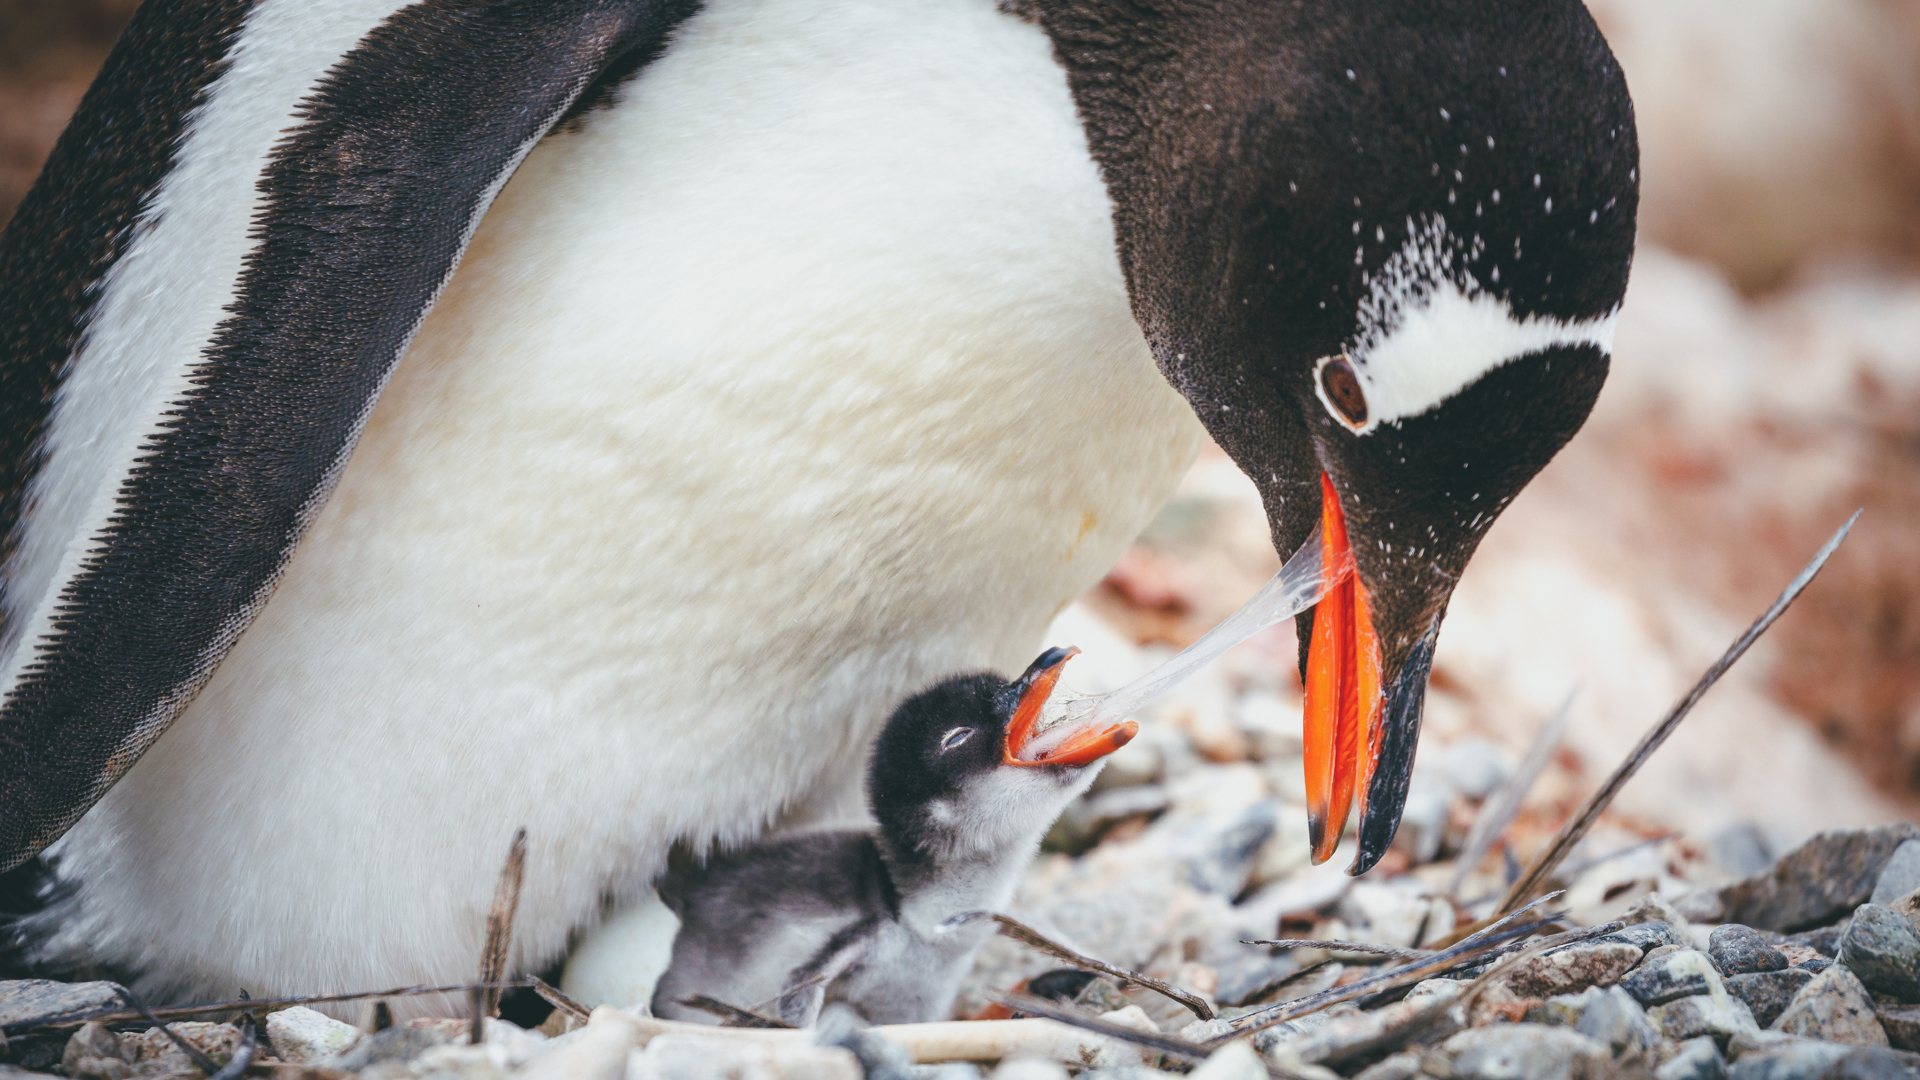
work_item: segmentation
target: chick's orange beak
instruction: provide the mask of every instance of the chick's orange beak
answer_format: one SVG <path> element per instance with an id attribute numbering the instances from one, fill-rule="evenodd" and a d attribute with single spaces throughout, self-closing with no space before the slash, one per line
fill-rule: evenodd
<path id="1" fill-rule="evenodd" d="M 1007 729 L 1004 757 L 1005 764 L 1019 767 L 1088 765 L 1125 745 L 1139 732 L 1137 723 L 1130 721 L 1102 728 L 1097 726 L 1064 733 L 1064 740 L 1044 740 L 1051 744 L 1029 753 L 1043 708 L 1060 679 L 1066 660 L 1079 653 L 1078 648 L 1050 649 L 1023 675 L 1021 694 Z"/>
<path id="2" fill-rule="evenodd" d="M 1363 806 L 1380 749 L 1381 657 L 1372 624 L 1367 593 L 1355 569 L 1343 512 L 1332 480 L 1322 473 L 1321 561 L 1330 576 L 1339 575 L 1315 608 L 1306 668 L 1303 737 L 1312 862 L 1326 862 L 1337 846 L 1357 791 Z"/>

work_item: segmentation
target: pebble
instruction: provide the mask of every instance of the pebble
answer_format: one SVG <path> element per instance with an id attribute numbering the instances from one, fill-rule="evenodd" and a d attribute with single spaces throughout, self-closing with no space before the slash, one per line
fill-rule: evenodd
<path id="1" fill-rule="evenodd" d="M 1712 1038 L 1703 1036 L 1682 1043 L 1679 1050 L 1654 1071 L 1655 1080 L 1727 1080 L 1728 1070 L 1726 1062 Z"/>
<path id="2" fill-rule="evenodd" d="M 1189 1080 L 1268 1080 L 1268 1071 L 1259 1054 L 1244 1039 L 1228 1043 L 1212 1053 L 1201 1065 L 1188 1074 Z"/>
<path id="3" fill-rule="evenodd" d="M 132 1074 L 131 1063 L 117 1036 L 99 1023 L 89 1022 L 81 1026 L 69 1039 L 61 1059 L 61 1066 L 67 1076 L 83 1080 L 124 1080 Z"/>
<path id="4" fill-rule="evenodd" d="M 1729 1072 L 1730 1080 L 1903 1080 L 1912 1076 L 1911 1070 L 1890 1050 L 1876 1047 L 1862 1048 L 1810 1041 L 1804 1041 L 1773 1049 L 1741 1055 Z"/>
<path id="5" fill-rule="evenodd" d="M 1888 906 L 1920 889 L 1920 839 L 1912 839 L 1904 842 L 1896 849 L 1881 872 L 1869 898 L 1870 903 Z"/>
<path id="6" fill-rule="evenodd" d="M 340 1057 L 329 1063 L 332 1068 L 355 1073 L 382 1062 L 408 1063 L 433 1048 L 453 1041 L 449 1035 L 437 1029 L 404 1025 L 386 1029 L 367 1036 Z"/>
<path id="7" fill-rule="evenodd" d="M 1884 868 L 1902 843 L 1920 838 L 1920 826 L 1904 822 L 1871 829 L 1820 833 L 1780 859 L 1771 870 L 1726 887 L 1720 893 L 1727 921 L 1784 932 L 1829 924 L 1870 898 Z"/>
<path id="8" fill-rule="evenodd" d="M 1609 1047 L 1616 1056 L 1622 1053 L 1648 1049 L 1659 1041 L 1660 1036 L 1644 1009 L 1633 997 L 1616 985 L 1602 989 L 1598 987 L 1588 990 L 1588 1002 L 1573 1029 Z"/>
<path id="9" fill-rule="evenodd" d="M 1803 988 L 1771 1026 L 1773 1030 L 1839 1043 L 1886 1046 L 1888 1039 L 1877 1018 L 1873 1002 L 1856 976 L 1844 966 L 1836 965 L 1817 975 Z"/>
<path id="10" fill-rule="evenodd" d="M 1389 1056 L 1357 1073 L 1353 1080 L 1413 1080 L 1421 1075 L 1424 1055 L 1416 1051 L 1406 1051 Z"/>
<path id="11" fill-rule="evenodd" d="M 1643 963 L 1619 984 L 1644 1006 L 1658 1006 L 1681 998 L 1710 992 L 1719 982 L 1718 973 L 1707 955 L 1696 950 L 1661 947 L 1648 953 Z"/>
<path id="12" fill-rule="evenodd" d="M 1753 928 L 1736 923 L 1729 923 L 1715 928 L 1710 935 L 1708 950 L 1715 967 L 1723 975 L 1730 975 L 1781 970 L 1789 966 L 1787 958 Z"/>
<path id="13" fill-rule="evenodd" d="M 1183 825 L 1176 835 L 1173 849 L 1183 853 L 1177 860 L 1184 882 L 1198 891 L 1231 898 L 1244 890 L 1251 879 L 1254 863 L 1262 845 L 1276 829 L 1281 808 L 1276 800 L 1264 799 L 1242 810 L 1214 813 Z"/>
<path id="14" fill-rule="evenodd" d="M 1049 1060 L 1031 1057 L 1014 1057 L 1003 1061 L 988 1074 L 991 1080 L 1067 1080 L 1068 1074 L 1064 1066 Z"/>
<path id="15" fill-rule="evenodd" d="M 1920 1051 L 1920 1006 L 1882 1005 L 1877 1008 L 1878 1018 L 1891 1046 L 1904 1050 Z"/>
<path id="16" fill-rule="evenodd" d="M 1784 970 L 1758 972 L 1728 976 L 1723 982 L 1729 994 L 1747 1005 L 1758 1024 L 1764 1027 L 1772 1024 L 1791 1002 L 1794 996 L 1814 978 L 1816 972 L 1803 968 L 1789 968 Z"/>
<path id="17" fill-rule="evenodd" d="M 1727 1041 L 1743 1031 L 1758 1030 L 1751 1013 L 1744 1004 L 1721 992 L 1680 998 L 1648 1010 L 1648 1016 L 1666 1039 L 1684 1041 L 1703 1036 L 1711 1036 L 1718 1042 Z"/>
<path id="18" fill-rule="evenodd" d="M 1603 1075 L 1611 1063 L 1606 1047 L 1592 1039 L 1566 1029 L 1522 1024 L 1498 1024 L 1465 1030 L 1449 1038 L 1442 1047 L 1451 1056 L 1453 1080 L 1582 1080 Z"/>
<path id="19" fill-rule="evenodd" d="M 266 1022 L 267 1035 L 276 1057 L 297 1064 L 308 1064 L 345 1053 L 365 1037 L 365 1033 L 355 1026 L 336 1020 L 310 1008 L 297 1006 L 269 1013 Z"/>
<path id="20" fill-rule="evenodd" d="M 38 979 L 0 981 L 0 1028 L 20 1026 L 24 1022 L 50 1016 L 124 1006 L 118 986 L 110 982 L 67 983 Z"/>
<path id="21" fill-rule="evenodd" d="M 862 1080 L 861 1066 L 854 1054 L 842 1048 L 814 1046 L 804 1043 L 770 1044 L 718 1037 L 678 1033 L 655 1036 L 644 1049 L 630 1054 L 624 1080 L 806 1080 Z M 1001 1064 L 994 1074 L 1014 1080 L 1066 1080 L 1065 1070 L 1056 1064 L 1017 1057 Z"/>
<path id="22" fill-rule="evenodd" d="M 1690 943 L 1677 932 L 1672 924 L 1662 920 L 1657 920 L 1631 924 L 1598 940 L 1610 942 L 1622 942 L 1634 945 L 1645 953 L 1664 945 L 1687 947 Z"/>
<path id="23" fill-rule="evenodd" d="M 1818 928 L 1787 936 L 1782 943 L 1808 948 L 1828 958 L 1837 956 L 1839 946 L 1848 925 L 1844 923 Z"/>
<path id="24" fill-rule="evenodd" d="M 1517 998 L 1542 998 L 1576 992 L 1597 985 L 1612 985 L 1643 959 L 1640 948 L 1629 943 L 1601 941 L 1581 943 L 1528 959 L 1518 964 L 1500 979 L 1502 988 Z"/>
<path id="25" fill-rule="evenodd" d="M 1857 908 L 1839 948 L 1838 960 L 1853 971 L 1868 989 L 1906 1003 L 1920 1002 L 1920 934 L 1907 916 L 1881 905 L 1869 903 Z"/>
<path id="26" fill-rule="evenodd" d="M 1656 892 L 1641 899 L 1623 913 L 1620 920 L 1630 925 L 1661 922 L 1676 930 L 1688 926 L 1688 921 L 1673 904 Z"/>

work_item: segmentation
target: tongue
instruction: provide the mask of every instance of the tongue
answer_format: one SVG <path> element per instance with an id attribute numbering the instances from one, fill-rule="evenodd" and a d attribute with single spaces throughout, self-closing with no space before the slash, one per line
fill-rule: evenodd
<path id="1" fill-rule="evenodd" d="M 1306 673 L 1303 738 L 1312 858 L 1317 865 L 1330 857 L 1337 846 L 1357 790 L 1364 799 L 1376 754 L 1378 705 L 1380 694 L 1379 656 L 1364 586 L 1353 571 L 1353 560 L 1342 509 L 1331 480 L 1322 473 L 1323 510 L 1319 541 L 1322 564 L 1336 577 L 1315 609 Z"/>

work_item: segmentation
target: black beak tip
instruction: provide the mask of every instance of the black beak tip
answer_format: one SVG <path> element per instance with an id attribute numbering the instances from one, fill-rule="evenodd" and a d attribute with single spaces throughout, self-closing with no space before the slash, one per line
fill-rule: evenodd
<path id="1" fill-rule="evenodd" d="M 1019 680 L 1023 684 L 1029 682 L 1037 676 L 1058 666 L 1079 652 L 1077 647 L 1069 646 L 1065 647 L 1050 647 L 1035 659 Z"/>
<path id="2" fill-rule="evenodd" d="M 1357 854 L 1347 873 L 1356 877 L 1372 869 L 1391 847 L 1402 817 L 1417 746 L 1426 688 L 1432 662 L 1435 634 L 1429 633 L 1416 644 L 1386 691 L 1380 749 L 1366 795 L 1364 812 L 1360 822 Z"/>

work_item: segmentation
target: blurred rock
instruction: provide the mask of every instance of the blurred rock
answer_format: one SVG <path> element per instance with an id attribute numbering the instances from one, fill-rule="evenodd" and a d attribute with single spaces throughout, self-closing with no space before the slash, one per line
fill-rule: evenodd
<path id="1" fill-rule="evenodd" d="M 1788 936 L 1783 940 L 1786 944 L 1799 946 L 1811 949 L 1817 953 L 1830 959 L 1836 957 L 1847 927 L 1845 922 L 1831 926 L 1823 927 Z"/>
<path id="2" fill-rule="evenodd" d="M 1050 1060 L 1028 1057 L 1014 1057 L 1002 1062 L 988 1074 L 991 1080 L 1067 1080 L 1068 1074 L 1064 1066 Z"/>
<path id="3" fill-rule="evenodd" d="M 404 1064 L 412 1061 L 433 1048 L 452 1042 L 452 1037 L 441 1031 L 404 1025 L 369 1034 L 345 1054 L 328 1063 L 330 1067 L 347 1072 L 358 1072 L 378 1064 L 390 1062 Z"/>
<path id="4" fill-rule="evenodd" d="M 631 1054 L 625 1080 L 863 1080 L 862 1066 L 855 1054 L 844 1048 L 811 1045 L 800 1041 L 780 1044 L 750 1042 L 722 1037 L 675 1033 L 653 1037 L 642 1051 Z M 1014 1059 L 1000 1068 L 1016 1067 L 1010 1075 L 1037 1080 L 1065 1080 L 1065 1070 L 1050 1062 L 1051 1072 L 1017 1071 L 1032 1059 Z M 970 1075 L 978 1078 L 978 1070 L 968 1066 Z M 906 1072 L 899 1080 L 916 1076 L 915 1072 Z"/>
<path id="5" fill-rule="evenodd" d="M 110 982 L 67 983 L 40 979 L 0 981 L 0 1027 L 16 1028 L 30 1021 L 46 1017 L 123 1007 L 118 986 Z"/>
<path id="6" fill-rule="evenodd" d="M 1730 923 L 1715 928 L 1711 933 L 1708 950 L 1714 966 L 1723 976 L 1759 972 L 1778 971 L 1789 966 L 1786 957 L 1770 945 L 1764 937 L 1750 927 L 1735 923 Z"/>
<path id="7" fill-rule="evenodd" d="M 296 1006 L 267 1014 L 266 1032 L 276 1058 L 295 1064 L 308 1064 L 345 1053 L 366 1036 L 360 1029 L 303 1006 Z"/>
<path id="8" fill-rule="evenodd" d="M 1676 932 L 1688 925 L 1688 921 L 1667 898 L 1656 893 L 1643 898 L 1627 909 L 1621 916 L 1621 920 L 1631 925 L 1651 923 L 1663 923 Z"/>
<path id="9" fill-rule="evenodd" d="M 1611 1062 L 1606 1048 L 1590 1038 L 1565 1029 L 1527 1025 L 1494 1025 L 1466 1030 L 1447 1039 L 1442 1048 L 1451 1055 L 1453 1080 L 1585 1080 L 1604 1076 Z"/>
<path id="10" fill-rule="evenodd" d="M 1655 1070 L 1655 1080 L 1727 1080 L 1728 1070 L 1725 1060 L 1712 1038 L 1703 1036 L 1682 1043 L 1680 1050 Z"/>
<path id="11" fill-rule="evenodd" d="M 1211 1054 L 1201 1065 L 1188 1075 L 1193 1080 L 1267 1080 L 1267 1070 L 1258 1053 L 1245 1040 L 1236 1040 L 1225 1045 Z"/>
<path id="12" fill-rule="evenodd" d="M 1597 987 L 1589 991 L 1588 1002 L 1575 1026 L 1575 1030 L 1609 1047 L 1613 1055 L 1649 1049 L 1659 1041 L 1660 1035 L 1639 1003 L 1617 985 L 1602 989 Z"/>
<path id="13" fill-rule="evenodd" d="M 1752 822 L 1736 822 L 1715 832 L 1706 840 L 1709 856 L 1718 867 L 1732 879 L 1742 879 L 1766 871 L 1772 864 L 1772 848 L 1764 832 Z"/>
<path id="14" fill-rule="evenodd" d="M 1877 1018 L 1872 1000 L 1858 979 L 1845 966 L 1835 965 L 1816 976 L 1794 998 L 1788 1007 L 1771 1026 L 1773 1030 L 1839 1043 L 1887 1046 L 1889 1041 Z"/>
<path id="15" fill-rule="evenodd" d="M 1043 844 L 1044 850 L 1080 854 L 1095 843 L 1106 830 L 1130 818 L 1147 817 L 1163 812 L 1172 804 L 1169 795 L 1159 785 L 1147 784 L 1100 791 L 1071 803 L 1049 832 Z"/>
<path id="16" fill-rule="evenodd" d="M 1829 924 L 1870 898 L 1881 873 L 1901 844 L 1920 837 L 1920 826 L 1903 822 L 1876 828 L 1821 833 L 1782 858 L 1770 872 L 1747 879 L 1721 890 L 1727 920 L 1767 929 L 1790 932 Z"/>
<path id="17" fill-rule="evenodd" d="M 1868 903 L 1856 909 L 1839 949 L 1838 960 L 1853 972 L 1868 989 L 1906 1003 L 1920 1002 L 1920 934 L 1906 916 L 1880 905 Z"/>
<path id="18" fill-rule="evenodd" d="M 1744 1004 L 1721 992 L 1680 998 L 1648 1009 L 1648 1016 L 1666 1039 L 1684 1041 L 1703 1036 L 1710 1036 L 1723 1044 L 1742 1031 L 1758 1030 L 1758 1026 Z"/>
<path id="19" fill-rule="evenodd" d="M 1688 942 L 1682 938 L 1672 925 L 1664 921 L 1652 921 L 1631 924 L 1598 940 L 1631 944 L 1645 953 L 1663 945 L 1687 948 Z"/>
<path id="20" fill-rule="evenodd" d="M 1676 949 L 1670 952 L 1657 949 L 1647 954 L 1644 962 L 1621 982 L 1621 986 L 1644 1006 L 1660 1005 L 1683 997 L 1707 993 L 1719 988 L 1721 980 L 1708 955 L 1692 949 Z"/>
<path id="21" fill-rule="evenodd" d="M 1280 809 L 1276 801 L 1262 800 L 1240 811 L 1216 813 L 1182 826 L 1169 842 L 1179 861 L 1186 884 L 1202 892 L 1234 897 L 1244 890 L 1250 880 L 1256 856 L 1263 844 L 1276 828 Z"/>
<path id="22" fill-rule="evenodd" d="M 197 1076 L 199 1070 L 160 1028 L 150 1028 L 146 1031 L 125 1033 L 120 1036 L 120 1048 L 127 1059 L 134 1064 L 136 1073 L 150 1076 L 180 1074 Z M 228 1062 L 243 1040 L 243 1032 L 234 1024 L 193 1021 L 174 1021 L 167 1028 L 183 1040 L 220 1064 Z"/>
<path id="23" fill-rule="evenodd" d="M 1920 838 L 1904 842 L 1896 849 L 1879 875 L 1869 899 L 1871 903 L 1888 906 L 1920 889 Z"/>
<path id="24" fill-rule="evenodd" d="M 124 1051 L 116 1035 L 99 1023 L 89 1022 L 81 1026 L 69 1039 L 61 1059 L 61 1066 L 66 1075 L 77 1080 L 126 1080 L 132 1074 L 131 1055 Z"/>
<path id="25" fill-rule="evenodd" d="M 1770 1026 L 1788 1006 L 1797 993 L 1813 979 L 1816 973 L 1802 968 L 1791 968 L 1784 970 L 1732 975 L 1723 980 L 1728 993 L 1748 1006 L 1757 1024 L 1763 1027 Z"/>
<path id="26" fill-rule="evenodd" d="M 1544 998 L 1577 992 L 1596 985 L 1611 985 L 1642 960 L 1639 947 L 1619 942 L 1594 942 L 1578 944 L 1523 960 L 1497 978 L 1499 988 L 1517 998 Z"/>
<path id="27" fill-rule="evenodd" d="M 1425 1056 L 1421 1053 L 1409 1051 L 1395 1054 L 1375 1063 L 1355 1075 L 1355 1080 L 1412 1080 L 1421 1074 L 1421 1066 Z"/>
<path id="28" fill-rule="evenodd" d="M 1881 1026 L 1892 1046 L 1899 1049 L 1911 1051 L 1920 1051 L 1920 1006 L 1902 1005 L 1879 1005 L 1876 1011 Z"/>

